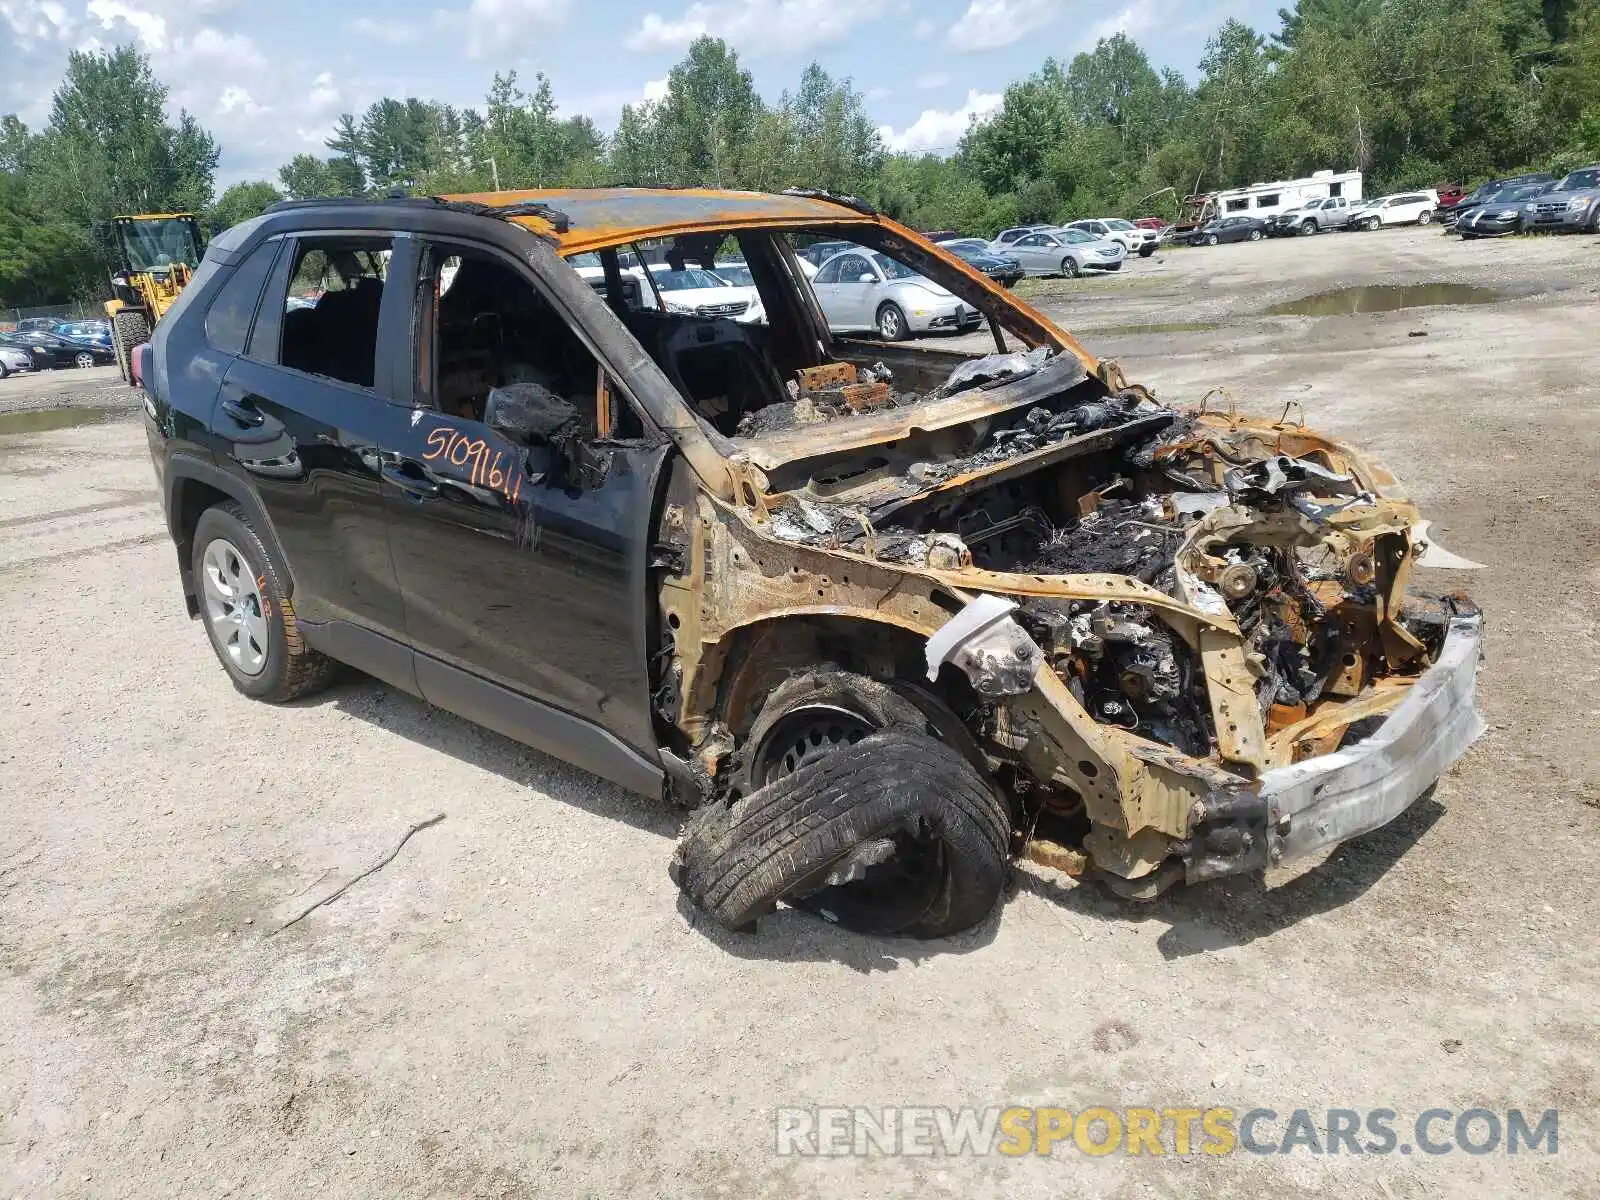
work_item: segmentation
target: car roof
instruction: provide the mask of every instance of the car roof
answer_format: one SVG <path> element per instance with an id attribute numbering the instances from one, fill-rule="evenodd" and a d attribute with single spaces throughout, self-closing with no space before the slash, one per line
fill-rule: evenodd
<path id="1" fill-rule="evenodd" d="M 589 189 L 555 189 L 457 194 L 441 197 L 446 201 L 495 207 L 524 204 L 547 206 L 548 211 L 506 215 L 506 219 L 556 241 L 562 254 L 601 249 L 634 241 L 691 232 L 731 231 L 750 226 L 792 226 L 847 223 L 875 224 L 877 215 L 860 203 L 812 192 L 779 194 L 696 188 L 593 188 Z"/>

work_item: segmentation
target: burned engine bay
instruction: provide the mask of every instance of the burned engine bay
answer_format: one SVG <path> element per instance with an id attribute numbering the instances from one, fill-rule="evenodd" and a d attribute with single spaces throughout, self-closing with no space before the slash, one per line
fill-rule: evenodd
<path id="1" fill-rule="evenodd" d="M 704 579 L 690 618 L 689 596 L 670 580 L 662 591 L 677 675 L 670 703 L 709 786 L 740 740 L 740 694 L 767 686 L 740 681 L 739 653 L 717 644 L 723 631 L 755 627 L 789 611 L 894 625 L 928 639 L 928 686 L 942 691 L 1019 807 L 1018 852 L 1076 874 L 1087 866 L 1131 882 L 1183 861 L 1191 881 L 1265 862 L 1267 809 L 1245 801 L 1262 773 L 1330 753 L 1374 726 L 1439 655 L 1453 618 L 1476 612 L 1465 598 L 1407 596 L 1411 568 L 1429 549 L 1415 508 L 1386 469 L 1300 425 L 1165 407 L 1107 363 L 1092 377 L 1073 355 L 1042 350 L 970 360 L 921 396 L 898 392 L 892 367 L 844 363 L 804 370 L 788 385 L 789 403 L 745 419 L 736 503 L 701 500 L 700 524 L 710 533 L 693 559 Z M 935 661 L 936 630 L 987 601 L 991 609 L 960 650 Z"/>

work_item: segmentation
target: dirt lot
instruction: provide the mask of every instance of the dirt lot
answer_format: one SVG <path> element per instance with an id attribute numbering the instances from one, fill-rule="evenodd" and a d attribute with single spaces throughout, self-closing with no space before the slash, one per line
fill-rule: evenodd
<path id="1" fill-rule="evenodd" d="M 1274 415 L 1295 399 L 1313 423 L 1382 450 L 1456 552 L 1490 564 L 1470 584 L 1489 615 L 1482 702 L 1492 730 L 1435 793 L 1394 824 L 1294 875 L 1178 893 L 1135 913 L 1066 882 L 1025 873 L 998 917 L 967 937 L 930 945 L 858 939 L 791 912 L 764 921 L 758 937 L 727 935 L 692 922 L 665 873 L 676 822 L 607 784 L 360 679 L 314 701 L 274 711 L 234 694 L 181 603 L 133 397 L 88 371 L 0 383 L 0 414 L 33 404 L 122 405 L 89 424 L 18 433 L 81 415 L 0 416 L 0 1051 L 0 1194 L 15 1196 L 1051 1196 L 1595 1197 L 1600 1171 L 1600 959 L 1594 850 L 1600 819 L 1599 511 L 1600 238 L 1462 244 L 1426 229 L 1170 252 L 1107 278 L 1037 287 L 1054 312 L 1166 398 L 1191 402 L 1221 384 L 1242 409 Z M 1396 1109 L 1403 1143 L 1423 1109 L 1560 1109 L 1559 1154 L 1173 1156 L 801 1159 L 774 1155 L 774 1109 L 808 1104 L 1228 1107 Z M 1267 304 L 1347 285 L 1442 280 L 1532 293 L 1490 304 L 1314 318 L 1261 316 Z M 372 863 L 410 824 L 442 811 L 389 865 L 278 937 L 267 933 L 321 888 Z"/>

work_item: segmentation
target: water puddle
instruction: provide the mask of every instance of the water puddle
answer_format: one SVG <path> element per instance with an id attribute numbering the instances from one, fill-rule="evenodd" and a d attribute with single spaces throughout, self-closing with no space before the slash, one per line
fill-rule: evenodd
<path id="1" fill-rule="evenodd" d="M 1475 285 L 1451 283 L 1433 283 L 1414 285 L 1366 285 L 1337 289 L 1274 305 L 1264 310 L 1267 316 L 1331 316 L 1386 312 L 1425 306 L 1486 304 L 1509 298 L 1511 292 Z"/>
<path id="2" fill-rule="evenodd" d="M 82 406 L 0 413 L 0 435 L 27 434 L 102 423 L 116 416 L 127 416 L 133 411 L 123 406 Z"/>

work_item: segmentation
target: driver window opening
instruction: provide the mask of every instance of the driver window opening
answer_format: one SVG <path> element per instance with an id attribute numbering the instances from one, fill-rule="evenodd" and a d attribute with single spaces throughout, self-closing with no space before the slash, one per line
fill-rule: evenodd
<path id="1" fill-rule="evenodd" d="M 578 434 L 582 439 L 642 437 L 643 424 L 619 389 L 614 386 L 591 352 L 547 299 L 514 266 L 486 253 L 441 246 L 434 249 L 435 268 L 425 282 L 425 297 L 432 305 L 433 337 L 418 350 L 433 355 L 420 363 L 425 384 L 431 374 L 431 393 L 439 411 L 473 421 L 484 420 L 491 390 L 531 384 L 571 406 Z"/>

